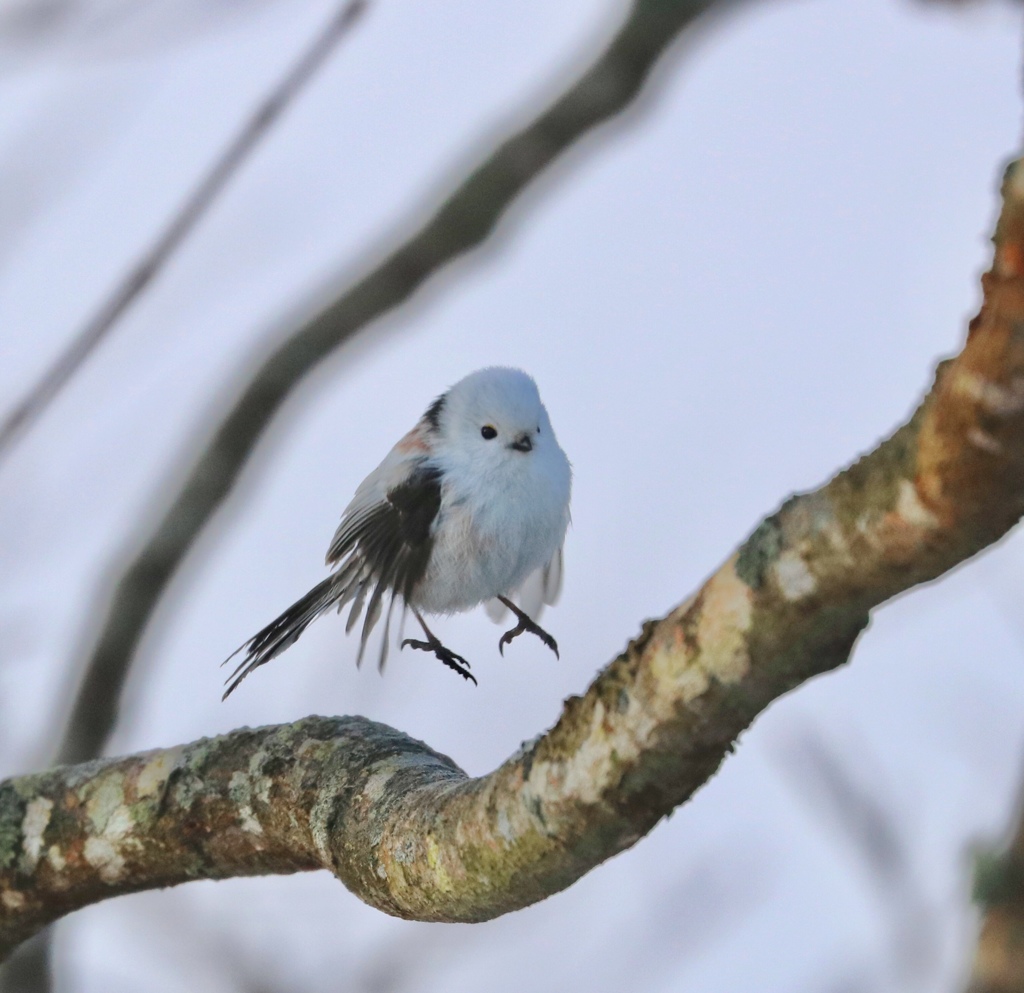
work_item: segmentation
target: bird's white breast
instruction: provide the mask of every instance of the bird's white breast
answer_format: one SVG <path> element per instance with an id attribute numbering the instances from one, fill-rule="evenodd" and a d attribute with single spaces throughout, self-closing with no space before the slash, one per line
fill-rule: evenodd
<path id="1" fill-rule="evenodd" d="M 524 455 L 521 463 L 513 462 L 509 471 L 446 480 L 442 493 L 442 503 L 433 535 L 434 543 L 427 570 L 412 599 L 413 605 L 432 613 L 452 613 L 470 609 L 487 599 L 515 591 L 530 573 L 546 565 L 562 545 L 569 519 L 570 468 L 559 448 L 554 457 L 540 458 Z"/>

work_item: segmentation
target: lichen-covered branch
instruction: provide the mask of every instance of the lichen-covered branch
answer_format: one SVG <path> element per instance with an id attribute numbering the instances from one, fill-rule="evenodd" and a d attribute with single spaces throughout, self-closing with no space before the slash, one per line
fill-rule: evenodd
<path id="1" fill-rule="evenodd" d="M 471 780 L 448 759 L 392 729 L 358 718 L 312 718 L 287 726 L 241 731 L 174 749 L 65 767 L 0 783 L 0 953 L 71 910 L 112 895 L 194 879 L 329 868 L 362 900 L 393 915 L 432 921 L 480 921 L 528 905 L 569 885 L 591 868 L 634 843 L 711 777 L 739 734 L 771 701 L 807 678 L 845 662 L 872 609 L 897 593 L 934 578 L 1001 538 L 1024 515 L 1024 167 L 1007 172 L 993 268 L 983 277 L 984 303 L 959 357 L 941 365 L 933 388 L 907 425 L 819 490 L 793 497 L 763 523 L 692 598 L 644 630 L 580 697 L 570 697 L 556 726 L 487 776 Z"/>

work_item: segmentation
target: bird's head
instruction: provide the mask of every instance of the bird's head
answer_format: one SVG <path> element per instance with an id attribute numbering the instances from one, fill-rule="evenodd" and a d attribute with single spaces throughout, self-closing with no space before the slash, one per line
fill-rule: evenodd
<path id="1" fill-rule="evenodd" d="M 555 459 L 566 460 L 554 436 L 548 415 L 533 379 L 521 370 L 492 366 L 472 373 L 454 385 L 432 405 L 425 416 L 437 437 L 436 450 L 454 465 L 477 466 L 479 471 L 516 471 Z"/>

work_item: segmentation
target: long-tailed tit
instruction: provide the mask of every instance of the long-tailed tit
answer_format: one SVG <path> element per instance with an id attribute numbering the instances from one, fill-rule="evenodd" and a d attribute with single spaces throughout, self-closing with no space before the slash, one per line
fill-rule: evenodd
<path id="1" fill-rule="evenodd" d="M 366 607 L 357 661 L 361 662 L 369 636 L 389 600 L 379 664 L 382 669 L 388 651 L 390 619 L 396 597 L 411 610 L 425 632 L 425 641 L 406 639 L 401 645 L 431 652 L 447 666 L 474 682 L 467 660 L 447 649 L 425 624 L 423 613 L 449 615 L 486 603 L 489 614 L 498 621 L 508 608 L 519 622 L 499 639 L 499 651 L 521 633 L 532 632 L 558 655 L 556 641 L 536 623 L 543 604 L 554 604 L 561 586 L 563 541 L 570 518 L 571 467 L 556 439 L 533 379 L 520 370 L 494 367 L 469 374 L 434 401 L 417 424 L 361 484 L 346 509 L 325 558 L 334 572 L 239 648 L 246 655 L 229 678 L 225 699 L 251 671 L 288 649 L 315 618 L 330 609 L 351 605 L 345 631 L 351 630 Z"/>

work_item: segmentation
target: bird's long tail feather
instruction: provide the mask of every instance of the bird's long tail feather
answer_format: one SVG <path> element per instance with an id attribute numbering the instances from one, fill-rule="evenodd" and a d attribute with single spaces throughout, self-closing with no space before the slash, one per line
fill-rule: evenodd
<path id="1" fill-rule="evenodd" d="M 339 586 L 337 574 L 321 582 L 250 639 L 241 645 L 223 664 L 225 664 L 241 652 L 245 651 L 245 656 L 226 681 L 228 685 L 221 699 L 226 699 L 249 673 L 272 659 L 294 643 L 306 628 L 318 615 L 332 607 L 338 599 L 348 592 L 348 586 Z"/>

